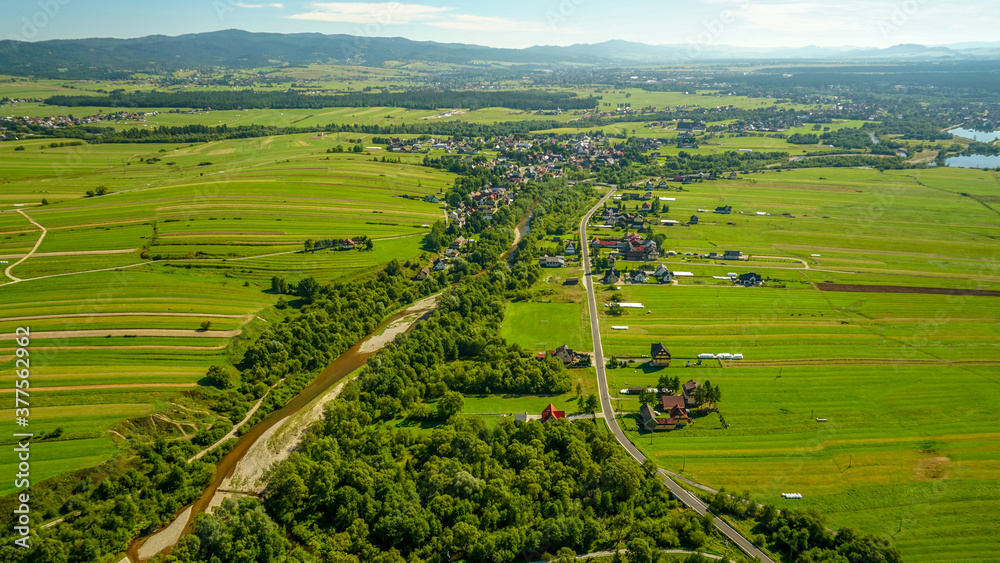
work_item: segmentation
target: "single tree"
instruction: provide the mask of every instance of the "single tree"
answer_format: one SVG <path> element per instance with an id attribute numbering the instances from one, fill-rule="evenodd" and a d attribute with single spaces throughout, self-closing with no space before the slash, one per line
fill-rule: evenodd
<path id="1" fill-rule="evenodd" d="M 209 384 L 221 389 L 230 389 L 236 387 L 237 377 L 232 371 L 221 365 L 213 365 L 207 371 L 206 376 Z"/>
<path id="2" fill-rule="evenodd" d="M 463 410 L 464 406 L 464 398 L 462 394 L 454 391 L 447 391 L 439 400 L 437 404 L 438 417 L 442 419 L 447 419 Z"/>
<path id="3" fill-rule="evenodd" d="M 309 303 L 313 302 L 319 295 L 320 289 L 319 283 L 313 277 L 308 277 L 301 280 L 296 286 L 295 291 L 296 295 L 302 298 Z"/>

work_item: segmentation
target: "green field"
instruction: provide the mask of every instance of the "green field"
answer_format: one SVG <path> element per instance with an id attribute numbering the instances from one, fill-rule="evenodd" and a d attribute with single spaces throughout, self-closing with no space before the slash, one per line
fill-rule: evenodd
<path id="1" fill-rule="evenodd" d="M 820 290 L 819 283 L 1000 291 L 1000 176 L 995 172 L 943 168 L 885 171 L 845 168 L 779 170 L 781 163 L 737 179 L 671 185 L 669 210 L 654 218 L 648 235 L 663 234 L 665 249 L 680 253 L 659 260 L 673 271 L 692 272 L 670 284 L 596 286 L 604 356 L 635 360 L 629 366 L 607 370 L 611 395 L 631 440 L 661 465 L 712 487 L 752 491 L 760 502 L 821 510 L 832 527 L 851 526 L 894 539 L 907 561 L 994 560 L 1000 519 L 1000 389 L 1000 297 Z M 430 263 L 421 239 L 447 210 L 422 198 L 449 190 L 457 175 L 420 165 L 424 154 L 393 153 L 387 164 L 371 133 L 310 133 L 198 143 L 51 145 L 73 140 L 24 137 L 0 145 L 0 271 L 38 249 L 0 278 L 0 359 L 13 364 L 15 328 L 30 327 L 32 432 L 60 434 L 32 444 L 33 481 L 100 464 L 119 452 L 117 431 L 142 426 L 171 439 L 211 423 L 178 407 L 195 388 L 210 400 L 215 389 L 198 387 L 209 366 L 237 360 L 238 347 L 284 317 L 270 288 L 271 277 L 341 281 L 376 272 L 392 260 Z M 99 122 L 98 127 L 121 129 L 206 125 L 320 128 L 329 124 L 390 125 L 443 122 L 558 122 L 548 133 L 677 138 L 674 123 L 653 125 L 638 112 L 624 121 L 593 128 L 577 122 L 593 112 L 538 112 L 492 107 L 432 120 L 445 109 L 348 108 L 179 111 L 144 107 L 145 119 Z M 583 286 L 564 286 L 566 278 L 585 276 L 580 264 L 571 258 L 566 268 L 546 270 L 534 287 L 508 306 L 502 328 L 504 338 L 534 353 L 564 345 L 581 352 L 593 348 Z M 434 86 L 438 77 L 427 74 L 453 65 L 389 62 L 383 68 L 323 65 L 271 68 L 255 89 L 282 91 L 301 84 L 330 92 Z M 684 430 L 652 435 L 636 431 L 637 398 L 617 393 L 629 386 L 654 386 L 662 374 L 721 385 L 720 413 L 706 413 Z M 728 95 L 728 91 L 658 92 L 590 84 L 571 91 L 600 97 L 599 111 L 614 114 L 616 107 L 781 109 L 791 112 L 821 109 L 777 99 Z M 0 97 L 32 99 L 0 106 L 0 117 L 109 114 L 126 108 L 46 106 L 38 100 L 51 95 L 149 89 L 142 75 L 130 81 L 17 80 L 0 83 Z M 574 390 L 559 396 L 466 395 L 463 415 L 483 415 L 491 427 L 513 413 L 538 414 L 550 402 L 572 414 L 580 411 L 577 397 L 597 392 L 596 372 L 591 368 L 571 370 Z M 841 154 L 829 145 L 790 145 L 781 135 L 815 132 L 810 124 L 774 134 L 700 133 L 694 155 L 712 155 L 735 151 Z M 302 251 L 304 241 L 369 235 L 376 245 L 371 252 Z M 166 90 L 230 90 L 229 86 L 198 84 L 200 71 L 180 71 Z M 671 367 L 654 370 L 643 365 L 653 342 L 662 342 L 674 355 Z M 753 271 L 769 279 L 761 288 L 738 288 L 717 276 Z M 684 256 L 734 249 L 751 256 L 748 261 L 728 262 Z M 604 308 L 614 295 L 644 305 L 613 317 Z M 643 179 L 674 176 L 661 160 L 643 169 Z M 744 360 L 697 360 L 698 353 L 743 353 Z M 14 374 L 0 373 L 0 388 L 13 397 Z M 507 77 L 488 87 L 522 88 L 523 80 Z M 657 264 L 621 261 L 618 268 L 652 270 Z M 660 218 L 687 223 L 693 214 L 701 219 L 697 225 L 660 226 Z M 837 120 L 829 128 L 861 127 L 864 121 Z M 395 420 L 423 433 L 433 423 Z M 675 158 L 683 149 L 664 144 L 660 155 Z M 559 252 L 556 241 L 540 241 L 543 252 Z M 802 492 L 802 501 L 783 500 L 781 492 Z M 327 152 L 361 143 L 363 152 Z M 622 231 L 591 228 L 589 234 L 622 235 Z M 711 212 L 722 204 L 734 207 L 729 216 Z M 109 195 L 86 197 L 102 187 Z M 0 470 L 16 472 L 8 459 Z"/>
<path id="2" fill-rule="evenodd" d="M 637 359 L 631 367 L 607 370 L 613 398 L 622 387 L 654 384 L 662 373 L 722 386 L 720 411 L 730 428 L 723 428 L 718 414 L 709 413 L 684 430 L 658 434 L 636 433 L 633 414 L 622 418 L 634 443 L 666 467 L 710 486 L 755 493 L 760 501 L 784 507 L 818 508 L 834 526 L 853 526 L 893 538 L 908 561 L 993 559 L 1000 491 L 993 477 L 1000 468 L 1000 438 L 996 405 L 1000 403 L 1000 322 L 1000 297 L 898 293 L 820 291 L 814 283 L 831 283 L 963 289 L 999 289 L 996 212 L 986 204 L 1000 194 L 1000 182 L 993 173 L 949 169 L 889 172 L 817 169 L 752 175 L 740 181 L 695 183 L 676 194 L 668 216 L 679 219 L 722 204 L 733 205 L 734 215 L 701 214 L 701 225 L 656 228 L 667 236 L 664 248 L 699 253 L 736 248 L 753 256 L 747 263 L 675 256 L 662 260 L 671 270 L 693 272 L 673 285 L 620 285 L 620 290 L 597 286 L 599 308 L 613 296 L 644 304 L 617 317 L 601 312 L 604 355 Z M 662 342 L 673 354 L 670 368 L 650 369 L 642 367 L 652 342 Z M 743 288 L 712 276 L 754 271 L 771 279 L 761 287 Z M 745 360 L 697 360 L 698 353 L 742 353 Z M 614 398 L 623 412 L 636 412 L 637 398 Z M 803 500 L 784 500 L 781 492 L 802 492 Z M 627 325 L 627 331 L 611 330 L 611 325 Z M 651 266 L 625 262 L 626 268 Z"/>
<path id="3" fill-rule="evenodd" d="M 585 307 L 583 303 L 512 303 L 508 308 L 504 321 L 502 334 L 508 342 L 516 342 L 526 349 L 535 351 L 552 350 L 565 344 L 576 351 L 586 351 L 592 348 L 589 336 L 589 330 L 585 328 Z"/>

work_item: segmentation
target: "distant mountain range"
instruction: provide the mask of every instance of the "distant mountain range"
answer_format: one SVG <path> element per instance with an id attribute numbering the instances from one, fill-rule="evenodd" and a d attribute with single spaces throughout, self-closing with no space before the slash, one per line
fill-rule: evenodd
<path id="1" fill-rule="evenodd" d="M 390 61 L 468 64 L 485 61 L 504 63 L 554 65 L 565 63 L 599 65 L 644 64 L 720 60 L 751 60 L 832 59 L 839 60 L 1000 59 L 1000 43 L 970 43 L 931 47 L 909 44 L 880 49 L 849 47 L 832 48 L 812 46 L 797 48 L 757 49 L 721 45 L 701 46 L 674 45 L 658 46 L 619 40 L 568 46 L 538 46 L 522 49 L 505 49 L 466 44 L 415 41 L 403 38 L 369 38 L 346 35 L 253 33 L 237 29 L 172 37 L 158 35 L 132 39 L 99 38 L 32 42 L 0 41 L 0 73 L 70 78 L 140 70 L 165 71 L 183 68 L 212 67 L 250 68 L 279 64 L 338 63 L 358 63 L 377 65 Z"/>

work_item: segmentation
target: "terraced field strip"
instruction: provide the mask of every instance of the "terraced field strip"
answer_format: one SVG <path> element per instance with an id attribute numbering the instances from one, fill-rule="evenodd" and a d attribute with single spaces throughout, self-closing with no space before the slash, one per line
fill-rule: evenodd
<path id="1" fill-rule="evenodd" d="M 11 317 L 0 318 L 0 322 L 7 322 L 31 320 L 70 318 L 117 317 L 185 317 L 190 318 L 195 317 L 218 318 L 243 319 L 246 321 L 253 317 L 253 315 L 242 315 L 210 313 L 135 312 L 79 313 L 54 314 Z"/>
<path id="2" fill-rule="evenodd" d="M 33 387 L 32 390 L 36 392 L 41 391 L 49 392 L 62 391 L 83 391 L 109 389 L 143 389 L 176 388 L 188 388 L 199 387 L 198 383 L 147 383 L 139 384 L 133 383 L 111 384 L 101 384 L 85 385 L 65 386 Z M 13 393 L 15 389 L 0 388 L 0 393 Z"/>
<path id="3" fill-rule="evenodd" d="M 32 332 L 31 336 L 33 340 L 97 337 L 119 336 L 128 337 L 183 337 L 206 338 L 231 338 L 242 333 L 241 329 L 224 331 L 200 330 L 138 329 L 127 329 L 123 330 L 85 330 L 63 331 L 48 331 Z M 14 340 L 16 335 L 12 334 L 0 334 L 0 341 Z"/>
<path id="4" fill-rule="evenodd" d="M 975 289 L 918 287 L 906 286 L 840 284 L 828 283 L 815 283 L 816 287 L 823 291 L 870 293 L 914 293 L 944 295 L 958 295 L 979 296 L 1000 297 L 1000 291 Z"/>

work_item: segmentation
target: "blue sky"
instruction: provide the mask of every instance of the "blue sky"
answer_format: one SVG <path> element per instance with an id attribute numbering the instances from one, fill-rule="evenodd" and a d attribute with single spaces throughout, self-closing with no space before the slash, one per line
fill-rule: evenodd
<path id="1" fill-rule="evenodd" d="M 476 2 L 453 0 L 318 2 L 291 0 L 276 2 L 252 0 L 3 0 L 0 6 L 0 39 L 38 40 L 93 37 L 135 37 L 154 34 L 175 35 L 235 28 L 251 31 L 341 33 L 370 36 L 401 36 L 416 40 L 471 43 L 516 48 L 538 45 L 564 45 L 620 39 L 656 44 L 736 45 L 749 47 L 852 46 L 885 47 L 901 43 L 941 44 L 1000 40 L 1000 2 L 992 0 L 644 0 L 611 2 L 606 0 L 511 0 Z"/>

